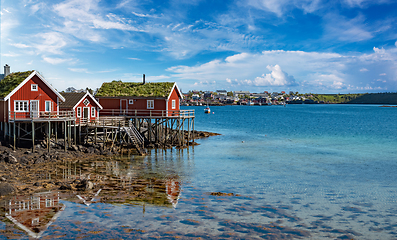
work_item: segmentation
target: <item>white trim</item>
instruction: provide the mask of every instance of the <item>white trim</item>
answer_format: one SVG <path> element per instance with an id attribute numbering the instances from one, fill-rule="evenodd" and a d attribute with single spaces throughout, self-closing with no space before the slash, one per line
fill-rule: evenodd
<path id="1" fill-rule="evenodd" d="M 127 99 L 120 99 L 120 113 L 122 110 L 126 110 L 128 113 L 128 104 L 129 106 L 128 101 Z M 125 107 L 127 108 L 124 109 L 122 108 L 123 106 L 122 102 L 123 103 L 124 100 L 126 104 Z"/>
<path id="2" fill-rule="evenodd" d="M 147 100 L 147 109 L 154 109 L 154 100 Z M 149 102 L 153 103 L 151 104 L 150 105 L 153 105 L 149 107 L 149 103 Z"/>
<path id="3" fill-rule="evenodd" d="M 29 100 L 14 100 L 14 112 L 29 112 Z M 20 103 L 26 103 L 26 110 L 16 110 L 16 107 L 17 103 L 16 105 L 17 101 L 18 103 L 22 102 Z M 24 107 L 24 104 L 21 106 Z M 19 103 L 18 106 L 20 105 Z"/>
<path id="4" fill-rule="evenodd" d="M 77 107 L 76 113 L 76 117 L 81 118 L 81 107 Z M 79 112 L 79 110 L 80 110 L 80 111 Z"/>
<path id="5" fill-rule="evenodd" d="M 31 91 L 38 91 L 38 84 L 31 84 Z M 34 87 L 35 87 L 35 88 L 34 89 Z"/>
<path id="6" fill-rule="evenodd" d="M 130 105 L 134 104 L 134 100 L 133 99 L 129 99 L 128 102 L 129 106 Z"/>
<path id="7" fill-rule="evenodd" d="M 38 100 L 30 100 L 29 107 L 29 111 L 33 111 L 31 108 L 31 103 L 33 102 L 37 102 L 37 110 L 39 113 L 40 109 L 39 111 L 40 108 L 39 105 L 40 101 Z"/>
<path id="8" fill-rule="evenodd" d="M 53 88 L 51 84 L 50 84 L 36 71 L 34 71 L 21 83 L 12 91 L 5 97 L 4 96 L 4 101 L 8 100 L 13 94 L 14 94 L 23 86 L 32 78 L 36 75 L 37 76 L 47 85 L 50 89 L 51 90 L 64 102 L 65 102 L 65 98 L 54 88 Z"/>
<path id="9" fill-rule="evenodd" d="M 51 112 L 52 110 L 52 101 L 50 101 L 46 100 L 45 103 L 45 112 Z M 47 111 L 47 103 L 49 103 L 49 111 Z"/>
<path id="10" fill-rule="evenodd" d="M 179 93 L 181 99 L 183 99 L 183 95 L 181 91 L 179 89 L 176 83 L 177 82 L 175 82 L 171 90 L 167 99 L 171 99 L 170 98 L 174 88 L 176 88 L 178 93 Z"/>
<path id="11" fill-rule="evenodd" d="M 82 118 L 84 118 L 84 109 L 85 109 L 89 110 L 87 112 L 87 119 L 90 119 L 90 107 L 83 107 L 83 109 L 81 110 L 83 110 L 82 114 Z"/>
<path id="12" fill-rule="evenodd" d="M 88 96 L 89 96 L 100 109 L 104 109 L 103 108 L 95 98 L 87 91 L 86 93 L 80 100 L 73 108 L 77 107 L 83 100 L 84 99 Z"/>
<path id="13" fill-rule="evenodd" d="M 176 100 L 174 99 L 172 99 L 172 109 L 176 109 Z"/>

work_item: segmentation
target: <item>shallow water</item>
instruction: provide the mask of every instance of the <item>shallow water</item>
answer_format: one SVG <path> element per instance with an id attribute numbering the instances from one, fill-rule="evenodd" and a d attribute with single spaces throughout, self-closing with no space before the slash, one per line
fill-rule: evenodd
<path id="1" fill-rule="evenodd" d="M 80 237 L 91 239 L 104 238 L 192 238 L 216 239 L 220 238 L 241 239 L 277 239 L 300 238 L 323 239 L 333 238 L 350 239 L 397 239 L 396 199 L 397 195 L 397 147 L 397 108 L 362 105 L 288 105 L 286 106 L 238 106 L 210 107 L 214 114 L 203 114 L 204 107 L 184 107 L 196 110 L 195 129 L 221 133 L 222 135 L 199 140 L 200 145 L 185 150 L 153 150 L 149 156 L 114 159 L 110 162 L 98 160 L 91 168 L 95 170 L 91 176 L 114 176 L 116 180 L 113 191 L 104 189 L 87 207 L 75 195 L 61 196 L 60 202 L 65 208 L 51 225 L 42 233 L 43 237 L 51 238 L 58 237 L 69 239 Z M 0 228 L 4 236 L 10 236 L 10 232 L 17 234 L 16 238 L 29 238 L 25 231 L 14 229 L 3 223 Z M 210 195 L 215 192 L 230 193 L 234 195 Z M 131 183 L 131 178 L 143 181 Z"/>

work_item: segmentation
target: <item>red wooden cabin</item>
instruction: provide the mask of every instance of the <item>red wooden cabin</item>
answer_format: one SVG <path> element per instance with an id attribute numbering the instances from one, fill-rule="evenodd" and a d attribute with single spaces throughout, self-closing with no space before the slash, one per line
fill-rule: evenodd
<path id="1" fill-rule="evenodd" d="M 25 72 L 18 72 L 10 74 L 0 81 L 0 122 L 3 124 L 15 120 L 25 120 L 36 119 L 44 117 L 59 116 L 59 103 L 65 101 L 64 97 L 54 88 L 36 71 L 29 71 Z"/>
<path id="2" fill-rule="evenodd" d="M 168 82 L 148 83 L 133 83 L 117 81 L 103 84 L 95 96 L 103 108 L 100 113 L 101 116 L 117 116 L 121 115 L 126 116 L 148 116 L 161 117 L 180 116 L 180 100 L 184 97 L 175 83 Z"/>
<path id="3" fill-rule="evenodd" d="M 99 111 L 103 108 L 92 95 L 88 92 L 72 93 L 66 93 L 62 92 L 61 95 L 65 98 L 65 102 L 60 103 L 60 111 L 71 111 L 75 112 L 76 120 L 76 124 L 81 123 L 94 121 L 99 119 Z"/>

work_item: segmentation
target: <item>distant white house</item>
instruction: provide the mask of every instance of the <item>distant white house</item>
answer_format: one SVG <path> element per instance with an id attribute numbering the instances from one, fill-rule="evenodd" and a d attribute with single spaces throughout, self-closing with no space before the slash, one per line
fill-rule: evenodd
<path id="1" fill-rule="evenodd" d="M 250 93 L 249 91 L 234 91 L 233 93 L 235 97 L 240 97 L 238 98 L 245 97 L 247 94 L 249 97 Z"/>
<path id="2" fill-rule="evenodd" d="M 225 90 L 218 90 L 216 91 L 218 95 L 225 96 L 227 96 L 227 91 Z"/>

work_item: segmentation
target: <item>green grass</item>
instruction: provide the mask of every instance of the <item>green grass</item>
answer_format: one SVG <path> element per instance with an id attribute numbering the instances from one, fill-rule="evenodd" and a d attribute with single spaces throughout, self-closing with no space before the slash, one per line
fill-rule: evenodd
<path id="1" fill-rule="evenodd" d="M 2 80 L 0 82 L 0 97 L 4 98 L 6 96 L 13 90 L 29 76 L 33 71 L 32 69 L 32 71 L 20 72 L 11 73 L 11 74 L 7 76 Z"/>
<path id="2" fill-rule="evenodd" d="M 113 82 L 103 83 L 95 96 L 104 97 L 116 97 L 121 96 L 142 97 L 167 97 L 172 89 L 174 83 L 170 82 L 148 83 L 145 84 L 133 82 L 111 81 Z"/>

